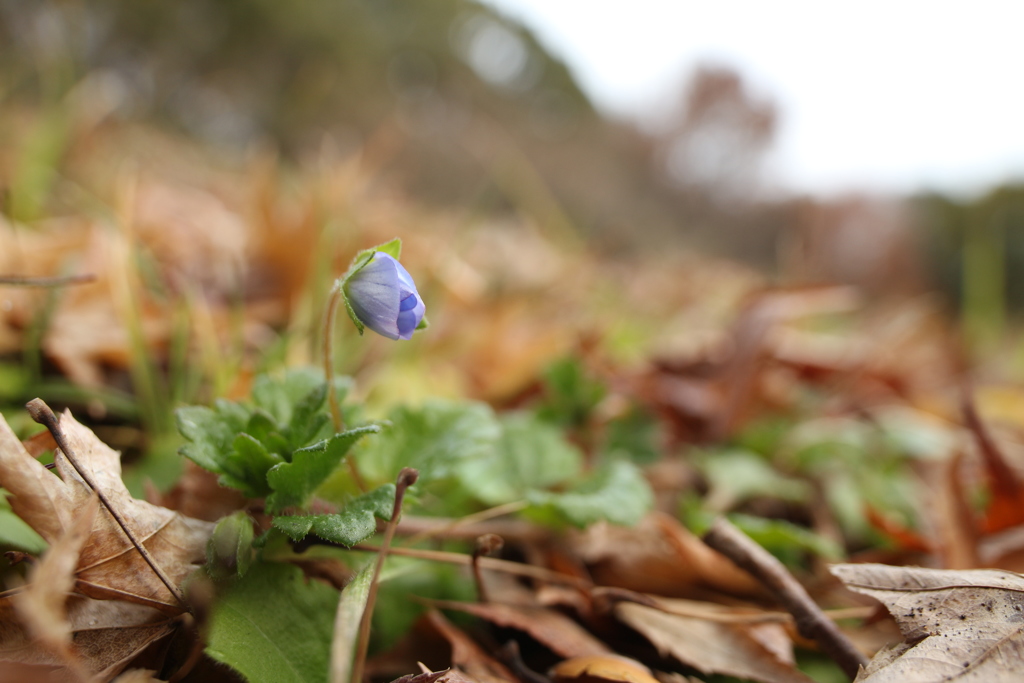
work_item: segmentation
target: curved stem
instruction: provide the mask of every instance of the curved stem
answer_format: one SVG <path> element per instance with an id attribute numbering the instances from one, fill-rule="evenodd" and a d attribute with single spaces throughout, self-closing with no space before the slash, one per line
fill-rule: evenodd
<path id="1" fill-rule="evenodd" d="M 328 401 L 331 413 L 335 433 L 341 433 L 345 429 L 343 414 L 337 394 L 337 388 L 334 379 L 334 333 L 336 312 L 343 293 L 340 279 L 332 289 L 325 313 L 322 334 L 323 343 L 322 354 L 324 375 L 328 385 Z M 360 490 L 365 492 L 367 488 L 358 470 L 354 457 L 350 455 L 346 460 L 351 474 L 355 483 Z"/>
<path id="2" fill-rule="evenodd" d="M 323 365 L 325 378 L 328 384 L 328 400 L 331 412 L 335 433 L 341 433 L 344 429 L 344 421 L 340 404 L 338 400 L 336 385 L 334 381 L 334 332 L 336 311 L 342 295 L 342 289 L 339 281 L 332 289 L 326 309 L 322 336 L 323 340 Z"/>

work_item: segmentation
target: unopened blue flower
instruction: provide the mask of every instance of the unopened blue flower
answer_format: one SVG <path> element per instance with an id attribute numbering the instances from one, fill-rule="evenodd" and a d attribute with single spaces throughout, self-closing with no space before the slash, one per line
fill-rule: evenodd
<path id="1" fill-rule="evenodd" d="M 425 306 L 409 273 L 393 256 L 377 250 L 370 260 L 347 279 L 344 285 L 344 292 L 352 313 L 365 326 L 383 336 L 393 339 L 409 340 L 424 318 Z"/>

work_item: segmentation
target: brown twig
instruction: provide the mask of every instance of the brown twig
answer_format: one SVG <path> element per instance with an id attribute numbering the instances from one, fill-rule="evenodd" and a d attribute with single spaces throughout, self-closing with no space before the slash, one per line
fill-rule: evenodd
<path id="1" fill-rule="evenodd" d="M 472 556 L 472 570 L 478 593 L 478 598 L 481 603 L 485 603 L 489 602 L 488 596 L 482 577 L 480 561 L 483 557 L 499 550 L 503 547 L 504 543 L 503 539 L 499 536 L 495 534 L 485 534 L 476 539 Z"/>
<path id="2" fill-rule="evenodd" d="M 26 287 L 51 288 L 90 283 L 96 281 L 96 276 L 92 274 L 81 274 L 77 275 L 50 277 L 0 276 L 0 285 L 5 285 Z"/>
<path id="3" fill-rule="evenodd" d="M 137 538 L 120 513 L 111 503 L 104 492 L 95 484 L 91 476 L 79 463 L 53 411 L 41 399 L 37 398 L 27 403 L 26 407 L 34 421 L 45 426 L 50 432 L 58 446 L 68 461 L 84 481 L 98 496 L 102 504 L 108 511 L 142 557 L 179 603 L 188 611 L 189 606 L 182 593 L 161 568 L 145 547 Z"/>
<path id="4" fill-rule="evenodd" d="M 381 546 L 379 550 L 373 575 L 364 610 L 360 620 L 357 647 L 350 679 L 350 683 L 361 683 L 368 649 L 372 615 L 379 584 L 379 578 L 401 514 L 402 505 L 405 493 L 409 486 L 413 485 L 418 477 L 418 471 L 411 468 L 403 468 L 397 478 L 393 511 L 391 519 L 385 531 Z"/>
<path id="5" fill-rule="evenodd" d="M 703 539 L 706 544 L 724 555 L 759 580 L 794 618 L 796 627 L 801 636 L 816 641 L 822 651 L 832 659 L 852 679 L 856 677 L 859 668 L 867 664 L 867 659 L 839 630 L 780 561 L 721 516 L 713 524 Z"/>
<path id="6" fill-rule="evenodd" d="M 556 584 L 570 586 L 586 590 L 592 588 L 592 584 L 581 578 L 557 572 L 543 567 L 494 558 L 479 558 L 481 568 L 493 571 L 498 571 Z M 398 547 L 393 547 L 388 552 L 393 555 L 408 557 L 429 561 L 468 566 L 472 566 L 472 556 L 462 553 Z M 372 545 L 364 544 L 356 544 L 351 550 L 371 552 L 380 552 L 380 548 Z M 327 542 L 322 542 L 317 544 L 337 545 Z"/>

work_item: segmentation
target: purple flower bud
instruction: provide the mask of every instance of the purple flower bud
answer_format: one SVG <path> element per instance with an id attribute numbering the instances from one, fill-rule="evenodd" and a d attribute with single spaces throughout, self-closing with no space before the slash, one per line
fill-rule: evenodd
<path id="1" fill-rule="evenodd" d="M 352 311 L 363 325 L 387 338 L 409 340 L 425 316 L 425 306 L 410 275 L 398 261 L 387 253 L 377 251 L 367 263 L 348 278 L 344 286 L 345 294 Z"/>

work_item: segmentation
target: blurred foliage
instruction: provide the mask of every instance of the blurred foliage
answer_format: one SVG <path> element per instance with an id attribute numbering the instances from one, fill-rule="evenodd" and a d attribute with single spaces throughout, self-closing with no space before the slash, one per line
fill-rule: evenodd
<path id="1" fill-rule="evenodd" d="M 920 195 L 913 200 L 922 232 L 932 279 L 958 307 L 964 318 L 965 331 L 972 342 L 990 345 L 1001 336 L 1008 313 L 1019 314 L 1024 307 L 1024 184 L 1006 184 L 979 196 L 965 199 L 936 193 Z"/>
<path id="2" fill-rule="evenodd" d="M 680 92 L 680 106 L 665 130 L 650 134 L 599 115 L 562 62 L 550 54 L 527 28 L 472 0 L 447 0 L 425 3 L 396 0 L 298 0 L 292 3 L 196 0 L 140 5 L 122 0 L 30 4 L 0 0 L 0 99 L 39 106 L 48 113 L 25 140 L 13 141 L 23 154 L 11 190 L 10 213 L 21 219 L 37 218 L 77 119 L 161 122 L 208 144 L 231 150 L 268 146 L 295 160 L 366 155 L 386 185 L 400 187 L 432 203 L 464 205 L 483 212 L 524 211 L 548 229 L 567 237 L 577 229 L 619 245 L 683 239 L 768 263 L 787 212 L 757 204 L 753 193 L 776 125 L 773 105 L 753 98 L 740 75 L 723 68 L 701 68 Z M 712 177 L 701 159 L 715 159 Z"/>

